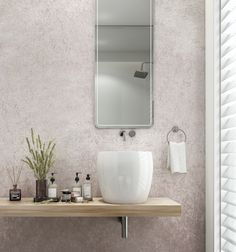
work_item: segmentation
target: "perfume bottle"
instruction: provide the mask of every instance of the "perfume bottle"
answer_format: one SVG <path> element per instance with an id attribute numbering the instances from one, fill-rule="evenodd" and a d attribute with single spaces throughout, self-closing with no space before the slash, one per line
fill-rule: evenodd
<path id="1" fill-rule="evenodd" d="M 83 185 L 83 196 L 84 200 L 92 201 L 92 187 L 91 183 L 90 176 L 88 173 L 86 177 L 86 181 Z"/>
<path id="2" fill-rule="evenodd" d="M 48 198 L 51 199 L 56 200 L 58 199 L 57 190 L 57 184 L 55 182 L 54 173 L 51 173 L 50 183 L 48 187 Z"/>
<path id="3" fill-rule="evenodd" d="M 20 201 L 21 199 L 21 189 L 18 189 L 16 184 L 14 184 L 13 187 L 13 189 L 10 189 L 9 192 L 9 200 L 12 201 Z"/>
<path id="4" fill-rule="evenodd" d="M 80 183 L 79 174 L 82 174 L 78 172 L 76 172 L 75 182 L 73 186 L 72 185 L 71 200 L 73 202 L 77 202 L 77 200 L 75 199 L 82 197 L 82 187 Z"/>

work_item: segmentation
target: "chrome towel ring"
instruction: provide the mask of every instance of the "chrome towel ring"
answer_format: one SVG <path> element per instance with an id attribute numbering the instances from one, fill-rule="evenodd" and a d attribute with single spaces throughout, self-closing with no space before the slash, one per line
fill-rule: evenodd
<path id="1" fill-rule="evenodd" d="M 181 132 L 184 136 L 184 141 L 186 142 L 187 141 L 187 137 L 185 131 L 181 129 L 177 126 L 175 126 L 168 132 L 167 137 L 167 141 L 169 144 L 169 139 L 170 135 L 172 132 L 175 133 Z"/>

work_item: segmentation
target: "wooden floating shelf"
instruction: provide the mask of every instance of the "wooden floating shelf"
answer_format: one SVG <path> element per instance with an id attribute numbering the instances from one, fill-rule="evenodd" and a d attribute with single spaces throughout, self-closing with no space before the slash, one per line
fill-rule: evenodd
<path id="1" fill-rule="evenodd" d="M 94 198 L 93 202 L 85 203 L 40 203 L 34 203 L 32 198 L 23 198 L 20 202 L 15 201 L 15 202 L 9 200 L 5 198 L 0 198 L 0 217 L 114 217 L 125 216 L 130 217 L 145 216 L 149 216 L 176 217 L 181 215 L 181 205 L 178 203 L 168 198 L 149 198 L 146 203 L 140 204 L 112 204 L 106 203 L 100 198 Z"/>

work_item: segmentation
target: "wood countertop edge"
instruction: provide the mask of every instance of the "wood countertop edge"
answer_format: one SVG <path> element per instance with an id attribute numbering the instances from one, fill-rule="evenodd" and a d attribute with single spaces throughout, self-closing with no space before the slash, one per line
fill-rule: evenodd
<path id="1" fill-rule="evenodd" d="M 46 204 L 38 203 L 34 203 L 31 198 L 26 198 L 19 202 L 11 202 L 6 198 L 0 198 L 0 217 L 115 217 L 119 216 L 142 217 L 177 217 L 181 215 L 181 204 L 172 200 L 168 198 L 149 198 L 148 201 L 142 204 L 111 204 L 103 202 L 101 198 L 94 198 L 94 201 L 87 203 L 50 203 Z"/>

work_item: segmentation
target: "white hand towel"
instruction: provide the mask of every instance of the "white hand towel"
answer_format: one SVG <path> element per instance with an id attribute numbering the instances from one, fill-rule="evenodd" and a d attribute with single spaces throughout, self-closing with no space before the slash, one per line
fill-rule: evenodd
<path id="1" fill-rule="evenodd" d="M 168 153 L 167 168 L 170 169 L 172 173 L 187 173 L 186 160 L 186 143 L 184 142 L 177 143 L 175 142 L 169 142 L 168 149 Z"/>

